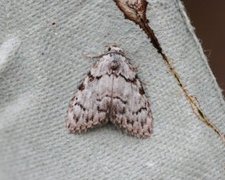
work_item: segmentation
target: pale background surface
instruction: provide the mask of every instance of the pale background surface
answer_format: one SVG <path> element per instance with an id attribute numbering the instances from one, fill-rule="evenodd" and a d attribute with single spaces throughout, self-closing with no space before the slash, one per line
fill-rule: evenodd
<path id="1" fill-rule="evenodd" d="M 173 77 L 169 72 L 161 57 L 149 42 L 144 33 L 133 23 L 125 19 L 113 1 L 97 0 L 93 1 L 87 0 L 66 1 L 54 0 L 27 1 L 23 0 L 0 0 L 0 39 L 1 43 L 0 51 L 0 175 L 3 180 L 43 180 L 86 179 L 220 179 L 225 178 L 224 163 L 225 152 L 224 146 L 218 136 L 204 124 L 197 119 L 179 87 Z M 85 54 L 100 54 L 108 43 L 116 43 L 126 51 L 133 63 L 139 67 L 139 74 L 144 83 L 151 102 L 154 120 L 154 134 L 150 139 L 140 140 L 123 134 L 111 125 L 80 135 L 70 135 L 64 127 L 64 123 L 68 103 L 76 90 L 77 86 L 84 77 L 93 62 L 82 55 Z M 192 95 L 196 96 L 207 116 L 225 133 L 225 105 L 221 93 L 209 68 L 201 47 L 193 32 L 180 1 L 176 0 L 149 0 L 148 12 L 147 16 L 166 54 L 173 59 L 173 64 Z"/>

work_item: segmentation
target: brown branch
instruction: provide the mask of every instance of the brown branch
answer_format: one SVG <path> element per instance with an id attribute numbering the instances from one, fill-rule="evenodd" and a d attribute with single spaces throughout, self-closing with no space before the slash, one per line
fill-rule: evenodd
<path id="1" fill-rule="evenodd" d="M 191 95 L 188 92 L 175 69 L 171 63 L 169 58 L 164 53 L 158 40 L 153 30 L 149 25 L 148 22 L 149 22 L 146 16 L 146 11 L 148 3 L 146 0 L 114 0 L 117 6 L 124 14 L 125 18 L 130 20 L 136 23 L 146 34 L 155 48 L 156 48 L 158 52 L 162 57 L 165 63 L 176 80 L 178 85 L 179 85 L 183 92 L 186 98 L 190 104 L 194 112 L 200 120 L 217 133 L 224 143 L 225 143 L 225 135 L 209 120 L 200 107 L 200 106 L 197 100 Z"/>

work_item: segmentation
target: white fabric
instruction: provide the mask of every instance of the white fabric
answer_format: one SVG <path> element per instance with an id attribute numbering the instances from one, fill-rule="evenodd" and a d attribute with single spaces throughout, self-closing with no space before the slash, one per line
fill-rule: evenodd
<path id="1" fill-rule="evenodd" d="M 150 43 L 145 34 L 132 22 L 125 19 L 113 1 L 97 0 L 80 0 L 72 1 L 50 0 L 31 1 L 21 0 L 0 0 L 0 129 L 0 180 L 22 180 L 113 179 L 225 179 L 224 164 L 225 148 L 220 138 L 196 117 L 178 85 L 164 63 L 161 57 Z M 115 43 L 125 50 L 128 56 L 138 68 L 140 77 L 145 83 L 145 88 L 150 99 L 154 120 L 154 133 L 151 138 L 144 140 L 134 138 L 123 134 L 113 126 L 109 125 L 81 135 L 69 135 L 64 123 L 69 101 L 75 92 L 79 83 L 85 76 L 93 62 L 84 56 L 84 54 L 98 55 L 104 51 L 104 47 L 110 43 Z M 179 0 L 149 0 L 147 15 L 164 51 L 172 60 L 175 67 L 190 93 L 197 98 L 204 112 L 221 130 L 225 133 L 225 105 L 220 90 L 208 65 L 206 58 L 187 17 L 182 4 Z"/>

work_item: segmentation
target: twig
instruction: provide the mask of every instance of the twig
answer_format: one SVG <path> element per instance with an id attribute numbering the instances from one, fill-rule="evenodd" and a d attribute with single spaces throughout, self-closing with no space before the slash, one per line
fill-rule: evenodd
<path id="1" fill-rule="evenodd" d="M 217 133 L 225 145 L 225 136 L 208 118 L 204 113 L 200 107 L 200 106 L 197 100 L 191 95 L 189 93 L 185 86 L 181 80 L 178 73 L 177 72 L 170 61 L 170 59 L 164 53 L 158 40 L 153 30 L 149 25 L 148 20 L 146 17 L 146 11 L 148 3 L 146 0 L 114 0 L 117 6 L 124 14 L 125 18 L 130 20 L 136 23 L 146 34 L 155 48 L 156 48 L 158 52 L 162 57 L 165 63 L 176 80 L 178 85 L 179 85 L 183 92 L 186 98 L 190 104 L 194 112 L 200 120 Z"/>

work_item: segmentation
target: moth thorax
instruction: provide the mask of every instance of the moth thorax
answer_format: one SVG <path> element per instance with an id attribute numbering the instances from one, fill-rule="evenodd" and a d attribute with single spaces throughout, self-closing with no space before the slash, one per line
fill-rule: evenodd
<path id="1" fill-rule="evenodd" d="M 118 70 L 120 65 L 119 61 L 115 60 L 113 60 L 110 64 L 110 69 L 114 71 Z"/>

